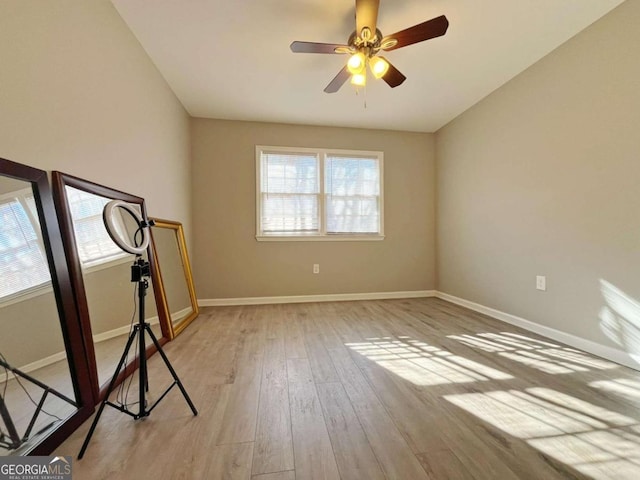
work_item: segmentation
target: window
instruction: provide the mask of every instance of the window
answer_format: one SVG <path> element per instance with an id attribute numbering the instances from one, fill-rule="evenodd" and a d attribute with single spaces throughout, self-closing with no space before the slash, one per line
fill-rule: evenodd
<path id="1" fill-rule="evenodd" d="M 118 247 L 110 237 L 104 225 L 102 214 L 104 207 L 110 200 L 72 187 L 66 186 L 66 192 L 73 222 L 73 226 L 79 258 L 84 268 L 92 267 L 122 258 L 130 257 Z"/>
<path id="2" fill-rule="evenodd" d="M 321 240 L 383 240 L 383 152 L 369 152 L 338 150 L 257 146 L 256 151 L 257 179 L 257 240 Z"/>
<path id="3" fill-rule="evenodd" d="M 30 188 L 0 196 L 0 301 L 4 302 L 32 292 L 50 284 L 50 272 L 42 238 L 33 194 Z"/>

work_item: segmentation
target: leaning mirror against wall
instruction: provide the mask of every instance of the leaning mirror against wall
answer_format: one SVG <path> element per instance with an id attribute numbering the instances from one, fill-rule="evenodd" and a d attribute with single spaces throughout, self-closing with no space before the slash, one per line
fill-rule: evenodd
<path id="1" fill-rule="evenodd" d="M 152 243 L 159 275 L 159 284 L 166 310 L 169 314 L 172 333 L 172 338 L 182 332 L 198 315 L 198 306 L 191 272 L 191 268 L 187 251 L 183 227 L 181 223 L 173 221 L 154 218 L 155 225 L 151 229 Z"/>
<path id="2" fill-rule="evenodd" d="M 131 267 L 137 256 L 125 252 L 115 244 L 109 235 L 103 221 L 103 209 L 112 200 L 121 200 L 135 206 L 146 219 L 144 199 L 59 172 L 53 172 L 54 196 L 58 209 L 63 237 L 70 254 L 70 271 L 73 284 L 78 296 L 80 317 L 85 326 L 85 341 L 94 390 L 96 403 L 101 399 L 116 368 L 132 326 L 137 320 L 135 283 L 131 282 Z M 143 258 L 150 263 L 150 292 L 154 291 L 153 300 L 146 302 L 145 317 L 162 344 L 171 337 L 169 323 L 159 291 L 155 286 L 157 282 L 156 267 L 149 248 Z M 138 225 L 133 225 L 131 215 L 121 215 L 117 221 L 118 227 L 123 235 L 132 234 L 137 231 Z M 121 379 L 133 371 L 135 364 L 132 357 L 121 375 Z M 151 353 L 155 347 L 150 347 L 146 352 Z"/>
<path id="3" fill-rule="evenodd" d="M 48 184 L 46 172 L 0 158 L 0 456 L 31 454 L 48 454 L 84 421 L 93 411 L 92 394 L 82 342 L 81 326 L 75 305 L 59 228 Z"/>

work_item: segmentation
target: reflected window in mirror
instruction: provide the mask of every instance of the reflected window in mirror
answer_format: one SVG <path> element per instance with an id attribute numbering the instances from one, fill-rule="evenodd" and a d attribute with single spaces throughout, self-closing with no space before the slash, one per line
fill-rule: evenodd
<path id="1" fill-rule="evenodd" d="M 7 302 L 44 289 L 51 290 L 51 279 L 39 222 L 37 216 L 34 196 L 31 188 L 0 194 L 0 305 Z"/>
<path id="2" fill-rule="evenodd" d="M 109 199 L 67 186 L 67 196 L 70 208 L 76 242 L 78 250 L 78 255 L 84 269 L 128 257 L 112 240 L 105 229 L 102 215 L 105 205 L 111 200 Z M 118 226 L 123 229 L 123 224 L 121 219 Z"/>
<path id="3" fill-rule="evenodd" d="M 93 411 L 91 389 L 88 380 L 88 366 L 81 343 L 82 335 L 80 323 L 73 299 L 61 238 L 45 172 L 0 158 L 0 455 L 47 454 L 73 431 Z"/>

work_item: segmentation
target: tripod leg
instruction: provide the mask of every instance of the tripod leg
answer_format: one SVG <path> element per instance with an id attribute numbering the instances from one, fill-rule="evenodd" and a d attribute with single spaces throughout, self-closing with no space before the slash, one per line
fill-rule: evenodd
<path id="1" fill-rule="evenodd" d="M 130 335 L 124 351 L 109 385 L 104 398 L 101 403 L 97 413 L 82 446 L 77 459 L 82 459 L 102 413 L 110 395 L 112 392 L 119 373 L 127 357 L 130 348 L 135 338 L 136 334 L 143 335 L 143 332 L 138 329 L 140 328 L 136 325 Z"/>
<path id="2" fill-rule="evenodd" d="M 10 445 L 11 449 L 19 447 L 22 442 L 9 413 L 8 408 L 7 408 L 3 397 L 0 394 L 0 414 L 8 431 L 8 435 L 11 441 Z"/>
<path id="3" fill-rule="evenodd" d="M 183 395 L 189 406 L 195 417 L 198 415 L 196 408 L 190 398 L 183 385 L 165 354 L 162 348 L 150 327 L 148 324 L 145 324 L 145 329 L 149 334 L 158 352 L 161 356 L 168 369 Z"/>

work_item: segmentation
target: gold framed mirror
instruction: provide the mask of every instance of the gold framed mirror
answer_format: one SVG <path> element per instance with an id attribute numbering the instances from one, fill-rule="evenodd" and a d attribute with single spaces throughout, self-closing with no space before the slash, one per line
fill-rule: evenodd
<path id="1" fill-rule="evenodd" d="M 156 218 L 151 219 L 156 223 L 151 229 L 151 241 L 153 245 L 152 249 L 158 272 L 157 284 L 162 297 L 165 311 L 169 313 L 170 338 L 174 338 L 180 333 L 198 316 L 199 312 L 183 228 L 180 222 Z"/>

